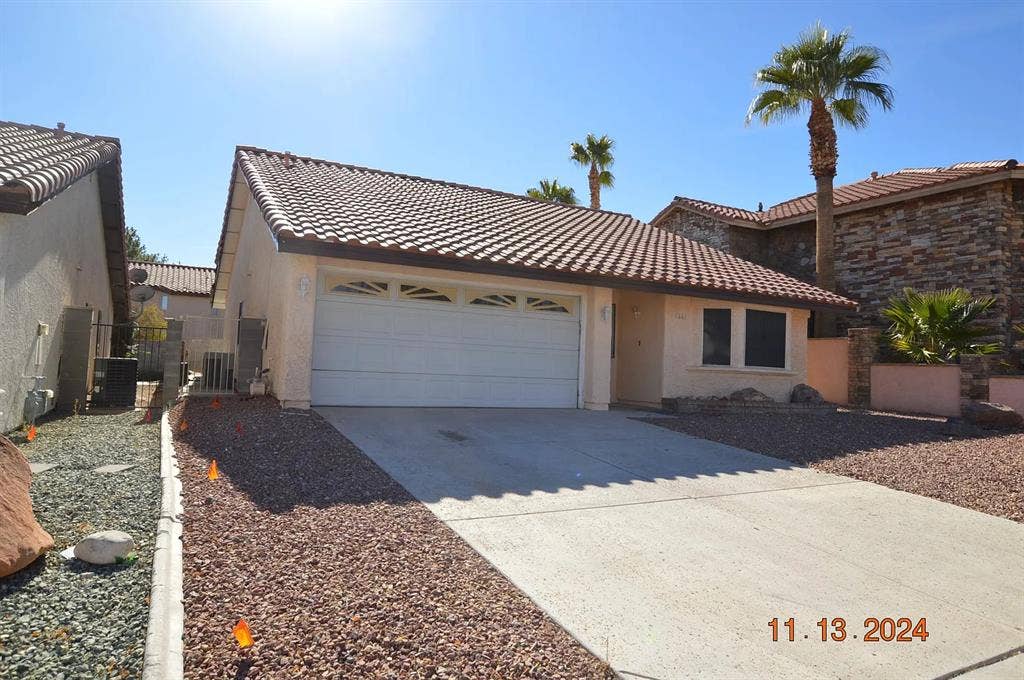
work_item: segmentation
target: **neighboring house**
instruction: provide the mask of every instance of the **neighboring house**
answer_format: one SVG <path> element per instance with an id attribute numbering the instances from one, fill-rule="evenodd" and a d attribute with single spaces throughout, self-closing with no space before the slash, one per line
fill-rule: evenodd
<path id="1" fill-rule="evenodd" d="M 156 305 L 161 311 L 165 318 L 182 319 L 189 316 L 208 317 L 213 316 L 211 308 L 211 293 L 215 276 L 215 269 L 207 267 L 128 260 L 129 269 L 143 269 L 148 273 L 144 284 L 155 289 L 157 293 L 149 304 Z"/>
<path id="2" fill-rule="evenodd" d="M 0 396 L 0 431 L 7 431 L 21 424 L 27 391 L 35 386 L 33 376 L 43 375 L 42 388 L 56 390 L 61 354 L 62 315 L 66 307 L 93 308 L 93 318 L 107 323 L 127 321 L 128 311 L 120 151 L 118 139 L 76 133 L 16 123 L 0 122 L 0 330 L 0 387 L 7 392 Z M 40 335 L 41 324 L 48 332 Z"/>
<path id="3" fill-rule="evenodd" d="M 1024 171 L 1015 160 L 959 163 L 945 168 L 904 169 L 835 188 L 835 263 L 839 292 L 860 302 L 860 311 L 840 316 L 840 326 L 885 326 L 879 311 L 907 285 L 924 291 L 960 285 L 979 295 L 993 295 L 998 302 L 988 317 L 998 335 L 1010 339 L 1012 324 L 1024 318 Z M 811 193 L 756 212 L 684 197 L 677 197 L 653 219 L 651 224 L 811 282 L 815 275 L 815 196 Z"/>
<path id="4" fill-rule="evenodd" d="M 551 203 L 496 191 L 239 146 L 236 152 L 217 261 L 213 305 L 235 315 L 267 319 L 265 365 L 271 392 L 287 406 L 354 405 L 553 407 L 607 408 L 610 401 L 660 405 L 663 397 L 723 395 L 749 385 L 782 400 L 806 375 L 806 324 L 810 308 L 850 310 L 854 302 L 777 272 L 645 224 L 628 215 Z"/>

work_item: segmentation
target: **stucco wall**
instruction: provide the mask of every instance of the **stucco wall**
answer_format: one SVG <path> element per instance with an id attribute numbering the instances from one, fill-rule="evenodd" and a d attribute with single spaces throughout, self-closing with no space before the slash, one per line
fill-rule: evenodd
<path id="1" fill-rule="evenodd" d="M 807 363 L 807 384 L 818 390 L 826 401 L 838 404 L 848 404 L 850 338 L 808 338 Z"/>
<path id="2" fill-rule="evenodd" d="M 870 369 L 871 389 L 871 408 L 880 410 L 959 417 L 961 404 L 961 382 L 960 367 L 955 365 L 873 364 Z"/>
<path id="3" fill-rule="evenodd" d="M 212 315 L 211 298 L 207 296 L 185 295 L 178 295 L 168 294 L 168 304 L 167 309 L 162 311 L 166 318 L 182 318 L 186 316 L 195 316 L 208 317 Z M 155 304 L 159 305 L 163 293 L 158 291 L 154 299 Z"/>
<path id="4" fill-rule="evenodd" d="M 0 214 L 0 370 L 0 387 L 8 392 L 0 397 L 0 431 L 8 431 L 21 423 L 26 392 L 34 383 L 28 376 L 37 374 L 34 364 L 37 322 L 49 323 L 51 333 L 41 339 L 43 359 L 41 373 L 46 376 L 45 387 L 56 391 L 60 346 L 62 309 L 66 306 L 86 306 L 96 308 L 104 322 L 112 321 L 112 306 L 96 176 L 93 172 L 27 216 Z"/>
<path id="5" fill-rule="evenodd" d="M 662 396 L 667 398 L 682 397 L 723 397 L 738 389 L 753 387 L 778 401 L 788 401 L 792 387 L 807 380 L 807 343 L 806 330 L 809 313 L 805 310 L 711 300 L 682 296 L 665 296 L 664 354 Z M 788 314 L 787 327 L 786 367 L 782 369 L 768 368 L 744 367 L 745 325 L 745 309 L 757 309 Z M 702 366 L 703 311 L 704 307 L 732 309 L 731 366 Z"/>
<path id="6" fill-rule="evenodd" d="M 1024 376 L 992 376 L 989 380 L 989 400 L 996 403 L 1000 403 L 1008 406 L 1024 416 Z"/>
<path id="7" fill-rule="evenodd" d="M 383 275 L 529 290 L 577 296 L 582 300 L 583 341 L 580 347 L 584 357 L 582 393 L 585 407 L 597 409 L 607 408 L 610 396 L 611 289 L 499 276 L 488 276 L 431 268 L 411 267 L 343 259 L 279 253 L 259 210 L 250 197 L 245 213 L 229 286 L 225 314 L 232 319 L 237 313 L 239 302 L 243 303 L 243 317 L 266 317 L 268 337 L 263 366 L 270 368 L 267 384 L 271 392 L 286 405 L 302 408 L 309 407 L 316 292 L 319 270 L 326 269 L 377 273 Z M 229 324 L 229 347 L 234 345 L 235 324 Z M 304 279 L 309 284 L 303 295 Z"/>

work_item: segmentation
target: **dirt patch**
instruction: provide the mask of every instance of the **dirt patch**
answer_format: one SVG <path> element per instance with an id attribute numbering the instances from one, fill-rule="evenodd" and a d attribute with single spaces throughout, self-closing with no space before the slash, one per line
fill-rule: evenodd
<path id="1" fill-rule="evenodd" d="M 190 400 L 172 412 L 184 494 L 185 675 L 190 678 L 240 678 L 349 677 L 610 678 L 614 675 L 430 512 L 318 415 L 298 419 L 282 413 L 270 399 L 225 400 L 217 410 L 208 401 Z M 248 651 L 239 651 L 230 631 L 240 617 L 249 622 L 256 644 Z M 220 479 L 207 480 L 208 463 L 216 457 Z"/>
<path id="2" fill-rule="evenodd" d="M 686 415 L 674 418 L 645 419 L 650 423 L 696 436 L 802 464 L 826 472 L 842 475 L 933 498 L 1024 523 L 1024 432 L 993 434 L 942 419 L 907 417 L 884 413 L 841 410 L 837 413 L 820 415 L 750 414 Z"/>

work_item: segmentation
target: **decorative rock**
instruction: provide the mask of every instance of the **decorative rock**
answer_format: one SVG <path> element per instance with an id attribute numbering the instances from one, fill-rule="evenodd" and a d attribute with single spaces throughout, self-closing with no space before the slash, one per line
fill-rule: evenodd
<path id="1" fill-rule="evenodd" d="M 0 578 L 9 575 L 29 565 L 54 545 L 53 538 L 35 521 L 29 490 L 32 474 L 28 461 L 18 448 L 8 439 L 0 434 Z"/>
<path id="2" fill-rule="evenodd" d="M 824 399 L 818 390 L 806 384 L 801 383 L 795 386 L 791 393 L 790 401 L 793 403 L 823 403 Z"/>
<path id="3" fill-rule="evenodd" d="M 773 401 L 770 397 L 759 391 L 753 388 L 749 387 L 731 393 L 728 398 L 733 401 L 752 402 L 769 402 Z"/>
<path id="4" fill-rule="evenodd" d="M 1002 404 L 979 401 L 966 403 L 962 410 L 963 417 L 969 422 L 979 427 L 987 429 L 1008 429 L 1018 427 L 1024 422 L 1024 418 L 1010 407 Z"/>
<path id="5" fill-rule="evenodd" d="M 130 535 L 121 531 L 108 530 L 91 534 L 79 541 L 74 550 L 74 554 L 77 559 L 93 564 L 104 565 L 114 564 L 129 555 L 135 547 L 134 541 Z"/>

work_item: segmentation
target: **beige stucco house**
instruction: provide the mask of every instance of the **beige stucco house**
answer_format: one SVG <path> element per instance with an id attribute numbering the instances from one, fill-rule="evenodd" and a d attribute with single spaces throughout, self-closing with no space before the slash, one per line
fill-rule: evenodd
<path id="1" fill-rule="evenodd" d="M 184 319 L 188 317 L 211 317 L 215 311 L 218 315 L 221 310 L 211 310 L 211 295 L 215 274 L 214 268 L 189 265 L 128 260 L 129 269 L 143 269 L 147 274 L 144 285 L 154 288 L 156 293 L 148 305 L 155 305 L 165 318 Z"/>
<path id="2" fill-rule="evenodd" d="M 61 325 L 65 307 L 91 308 L 94 319 L 107 323 L 127 321 L 128 309 L 119 140 L 66 132 L 61 125 L 54 129 L 0 121 L 0 330 L 0 428 L 1 433 L 21 425 L 27 391 L 35 387 L 34 376 L 43 376 L 42 388 L 56 391 L 61 354 Z"/>
<path id="3" fill-rule="evenodd" d="M 346 405 L 545 407 L 607 408 L 613 402 L 657 405 L 668 396 L 720 396 L 749 385 L 781 400 L 806 377 L 806 331 L 809 309 L 853 309 L 854 302 L 803 282 L 644 223 L 628 215 L 550 203 L 496 191 L 245 147 L 237 148 L 216 266 L 213 306 L 234 315 L 267 319 L 264 359 L 270 391 L 287 406 Z"/>

